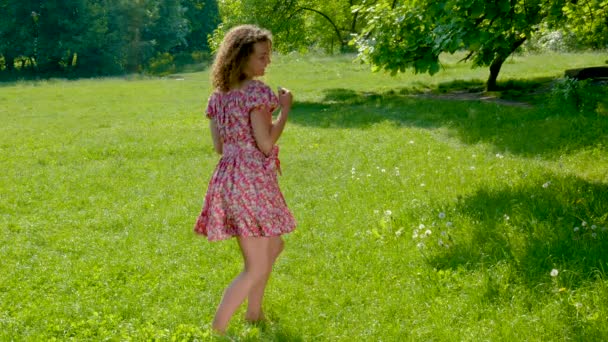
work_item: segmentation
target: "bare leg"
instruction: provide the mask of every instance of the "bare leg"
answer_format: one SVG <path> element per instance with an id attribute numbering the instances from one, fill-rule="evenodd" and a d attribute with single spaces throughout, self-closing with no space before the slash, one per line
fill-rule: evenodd
<path id="1" fill-rule="evenodd" d="M 237 237 L 238 242 L 243 256 L 245 265 L 244 269 L 232 282 L 226 290 L 216 313 L 213 323 L 213 329 L 220 333 L 224 333 L 231 318 L 240 305 L 244 302 L 252 288 L 256 284 L 268 278 L 272 266 L 270 262 L 269 250 L 270 239 L 263 237 Z"/>
<path id="2" fill-rule="evenodd" d="M 245 320 L 252 322 L 260 321 L 264 319 L 262 308 L 262 303 L 266 285 L 270 276 L 270 271 L 267 276 L 254 285 L 249 292 L 248 297 L 248 304 L 247 311 L 245 315 Z M 269 250 L 268 254 L 269 258 L 269 263 L 272 267 L 277 258 L 284 248 L 284 242 L 280 236 L 276 236 L 274 237 L 270 237 L 270 242 L 268 246 Z"/>

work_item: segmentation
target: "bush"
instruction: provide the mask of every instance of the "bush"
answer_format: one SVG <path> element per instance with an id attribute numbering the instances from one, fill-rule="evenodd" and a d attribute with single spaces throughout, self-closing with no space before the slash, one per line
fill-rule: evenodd
<path id="1" fill-rule="evenodd" d="M 553 107 L 583 113 L 596 113 L 600 115 L 608 115 L 608 101 L 605 94 L 608 93 L 608 85 L 602 82 L 595 82 L 591 80 L 584 80 L 580 81 L 573 78 L 566 77 L 557 81 L 552 90 L 551 95 L 551 100 Z"/>
<path id="2" fill-rule="evenodd" d="M 165 76 L 176 72 L 176 66 L 174 61 L 174 57 L 168 53 L 160 53 L 150 60 L 146 69 L 146 73 L 159 76 Z"/>

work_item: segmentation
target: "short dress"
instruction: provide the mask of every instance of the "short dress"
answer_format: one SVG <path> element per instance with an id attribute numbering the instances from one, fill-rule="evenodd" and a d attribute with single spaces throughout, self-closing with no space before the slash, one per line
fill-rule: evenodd
<path id="1" fill-rule="evenodd" d="M 250 114 L 253 109 L 266 107 L 273 112 L 278 106 L 278 99 L 269 87 L 260 81 L 252 80 L 241 89 L 224 92 L 217 91 L 210 95 L 206 112 L 208 118 L 215 119 L 223 144 L 223 153 L 209 183 L 202 210 L 195 225 L 195 232 L 206 236 L 210 241 L 227 239 L 234 236 L 261 237 L 276 236 L 293 231 L 297 225 L 294 218 L 288 207 L 278 185 L 277 174 L 280 170 L 278 155 L 278 146 L 274 146 L 270 156 L 265 156 L 258 148 L 253 135 Z"/>

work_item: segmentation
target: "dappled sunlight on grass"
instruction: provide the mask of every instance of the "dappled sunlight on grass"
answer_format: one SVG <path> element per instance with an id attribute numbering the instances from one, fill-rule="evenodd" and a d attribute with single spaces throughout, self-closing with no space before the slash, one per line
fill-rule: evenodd
<path id="1" fill-rule="evenodd" d="M 209 178 L 219 158 L 213 149 L 203 108 L 210 91 L 207 73 L 180 74 L 180 80 L 143 78 L 69 81 L 19 82 L 2 86 L 0 113 L 4 123 L 0 130 L 0 234 L 0 340 L 211 340 L 268 341 L 487 340 L 504 341 L 565 339 L 602 341 L 608 334 L 608 278 L 605 252 L 608 248 L 608 117 L 557 107 L 548 100 L 545 87 L 567 66 L 588 64 L 600 59 L 594 54 L 580 54 L 575 61 L 568 55 L 550 56 L 552 67 L 545 67 L 543 56 L 516 57 L 505 64 L 503 86 L 512 88 L 494 95 L 481 93 L 486 71 L 455 63 L 459 56 L 445 56 L 445 68 L 435 77 L 406 74 L 395 77 L 369 73 L 367 66 L 352 63 L 351 56 L 276 56 L 266 80 L 274 90 L 278 84 L 294 90 L 296 101 L 281 141 L 282 191 L 299 224 L 295 232 L 285 236 L 286 248 L 275 266 L 266 297 L 265 310 L 269 321 L 258 326 L 245 323 L 241 307 L 224 339 L 214 336 L 208 327 L 224 287 L 242 268 L 235 240 L 212 244 L 191 233 Z"/>

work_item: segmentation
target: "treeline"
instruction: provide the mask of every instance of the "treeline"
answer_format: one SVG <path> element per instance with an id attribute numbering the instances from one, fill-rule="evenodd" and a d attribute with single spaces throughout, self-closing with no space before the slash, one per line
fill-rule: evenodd
<path id="1" fill-rule="evenodd" d="M 68 75 L 76 77 L 86 76 L 112 75 L 148 71 L 155 73 L 171 72 L 178 65 L 202 62 L 209 58 L 210 52 L 207 38 L 221 21 L 216 0 L 61 0 L 51 1 L 29 0 L 0 0 L 0 76 L 14 77 Z"/>

